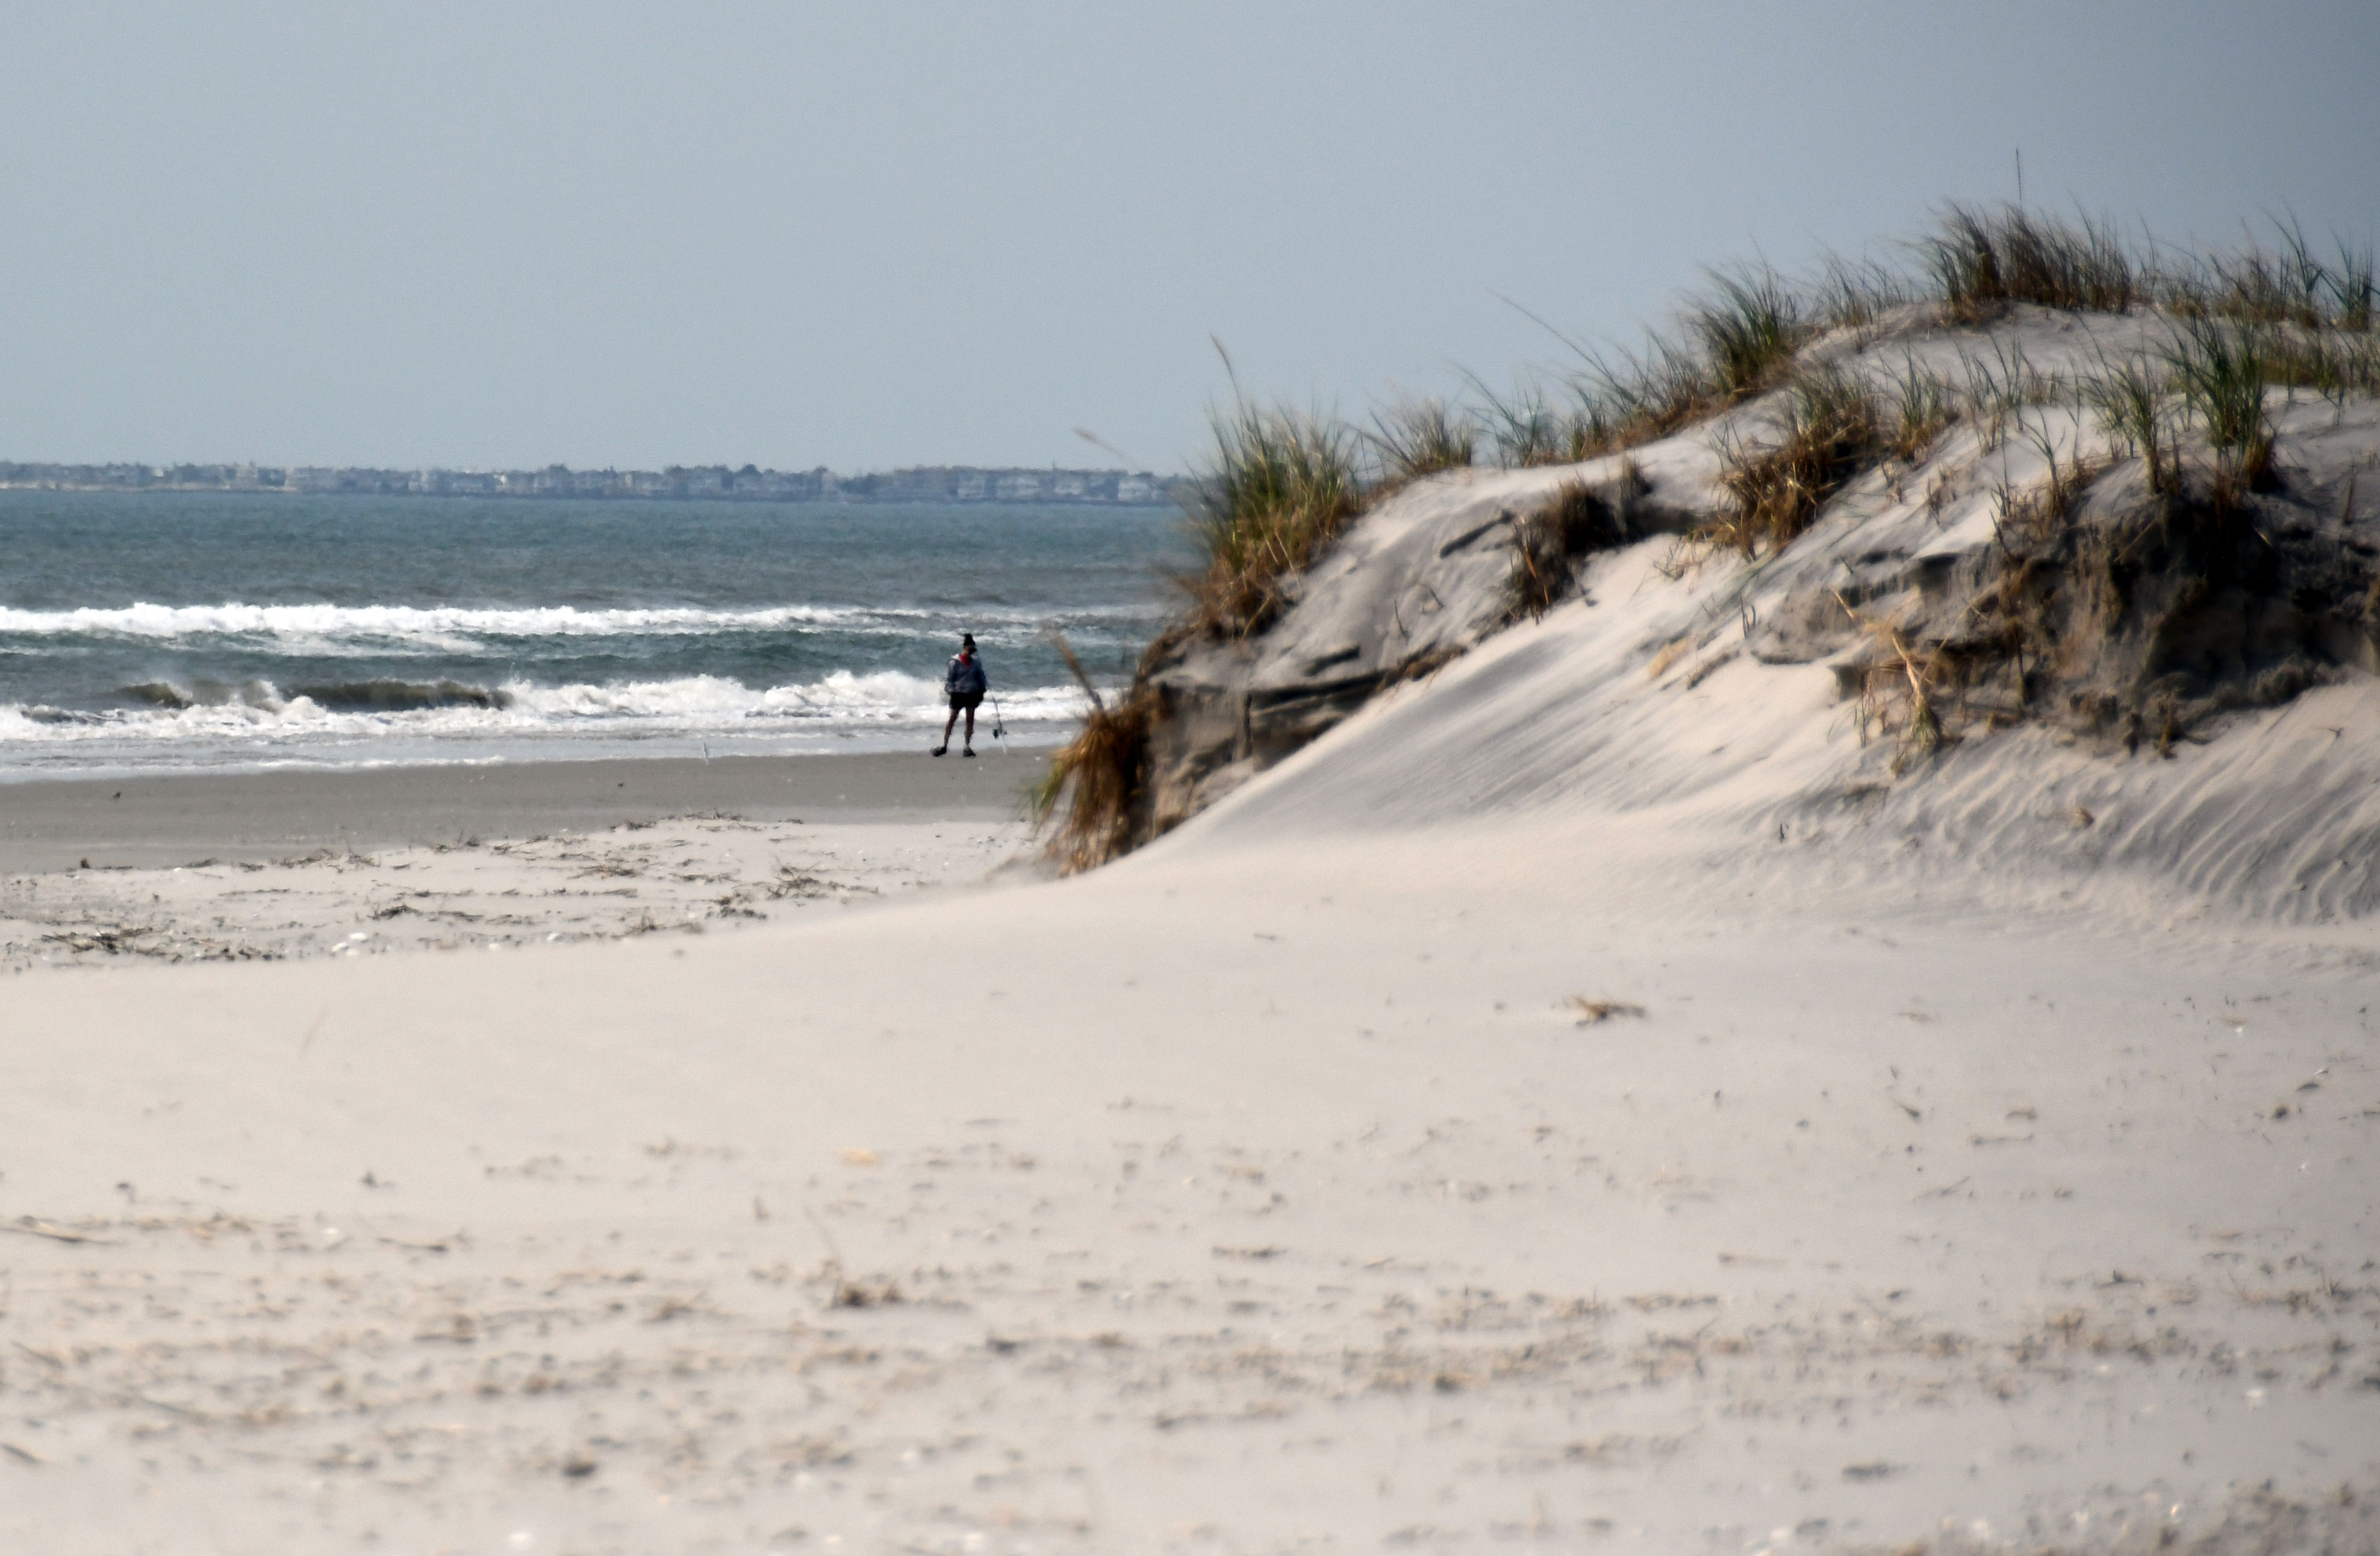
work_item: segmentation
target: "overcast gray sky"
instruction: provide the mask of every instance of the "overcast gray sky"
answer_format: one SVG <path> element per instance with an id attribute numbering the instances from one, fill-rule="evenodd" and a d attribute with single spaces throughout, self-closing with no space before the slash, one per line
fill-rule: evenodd
<path id="1" fill-rule="evenodd" d="M 1358 411 L 1392 388 L 1442 389 L 1464 368 L 1500 383 L 1560 348 L 1490 293 L 1501 291 L 1584 336 L 1629 336 L 1707 263 L 1760 253 L 1784 267 L 1910 234 L 1940 200 L 2006 198 L 2021 146 L 2028 203 L 2114 214 L 2177 239 L 2228 237 L 2266 211 L 2370 240 L 2380 217 L 2380 5 L 2372 0 L 1924 5 L 1501 3 L 847 5 L 521 3 L 63 5 L 0 3 L 0 458 L 477 466 L 1106 462 L 1070 431 L 1088 425 L 1144 464 L 1172 468 L 1202 446 L 1204 407 L 1227 389 L 1208 336 L 1226 342 L 1250 390 Z"/>

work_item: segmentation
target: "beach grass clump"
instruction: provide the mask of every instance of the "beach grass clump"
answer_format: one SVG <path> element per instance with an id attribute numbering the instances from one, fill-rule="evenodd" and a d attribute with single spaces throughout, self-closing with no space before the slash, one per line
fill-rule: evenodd
<path id="1" fill-rule="evenodd" d="M 1373 456 L 1378 471 L 1369 495 L 1375 498 L 1426 476 L 1474 465 L 1485 430 L 1469 412 L 1436 397 L 1402 398 L 1373 416 L 1371 429 L 1357 434 Z"/>
<path id="2" fill-rule="evenodd" d="M 1575 406 L 1571 419 L 1588 454 L 1617 452 L 1667 435 L 1704 414 L 1715 405 L 1708 375 L 1696 353 L 1684 342 L 1654 334 L 1639 351 L 1621 350 L 1593 358 L 1585 373 L 1571 382 Z"/>
<path id="3" fill-rule="evenodd" d="M 2101 372 L 2082 383 L 2082 394 L 2102 431 L 2111 437 L 2120 453 L 2143 458 L 2148 490 L 2153 495 L 2170 496 L 2179 492 L 2180 474 L 2174 389 L 2171 373 L 2139 359 L 2106 363 Z"/>
<path id="4" fill-rule="evenodd" d="M 1863 380 L 1830 364 L 1799 371 L 1787 383 L 1783 397 L 1781 435 L 1773 443 L 1755 447 L 1732 434 L 1722 441 L 1720 485 L 1728 502 L 1728 514 L 1704 533 L 1705 540 L 1737 550 L 1748 558 L 1777 552 L 1805 531 L 1825 502 L 1858 471 L 1876 461 L 1882 444 L 1876 395 Z"/>
<path id="5" fill-rule="evenodd" d="M 1858 328 L 1873 324 L 1888 310 L 1914 300 L 1914 294 L 1906 277 L 1889 265 L 1874 260 L 1852 261 L 1829 252 L 1822 261 L 1820 274 L 1802 311 L 1823 329 Z"/>
<path id="6" fill-rule="evenodd" d="M 2361 334 L 2373 331 L 2380 298 L 2373 247 L 2338 239 L 2335 257 L 2324 259 L 2294 222 L 2275 223 L 2277 245 L 2270 249 L 2252 238 L 2244 248 L 2194 256 L 2170 267 L 2158 278 L 2159 299 L 2169 311 L 2186 318 L 2227 318 L 2251 324 L 2334 330 Z"/>
<path id="7" fill-rule="evenodd" d="M 1992 209 L 1952 203 L 1942 212 L 1933 233 L 1918 241 L 1917 251 L 1951 316 L 1971 322 L 1997 304 L 2027 303 L 2063 310 L 2123 312 L 2148 299 L 2143 267 L 2110 225 L 2085 217 L 2075 223 L 2034 214 L 2013 205 Z"/>
<path id="8" fill-rule="evenodd" d="M 1148 763 L 1150 739 L 1157 723 L 1158 693 L 1139 682 L 1112 705 L 1102 697 L 1062 636 L 1052 641 L 1090 703 L 1083 725 L 1074 739 L 1052 755 L 1049 769 L 1029 796 L 1030 818 L 1038 831 L 1062 811 L 1049 848 L 1063 873 L 1077 873 L 1107 862 L 1131 848 L 1138 829 L 1138 808 L 1148 789 Z"/>
<path id="9" fill-rule="evenodd" d="M 1350 429 L 1331 419 L 1287 407 L 1263 407 L 1243 400 L 1212 419 L 1215 448 L 1192 481 L 1189 504 L 1194 528 L 1208 557 L 1206 571 L 1186 581 L 1205 626 L 1243 635 L 1258 630 L 1279 614 L 1283 582 L 1303 570 L 1361 508 L 1365 494 L 1356 462 L 1358 440 Z"/>
<path id="10" fill-rule="evenodd" d="M 1669 435 L 1698 419 L 1774 386 L 1787 373 L 1796 351 L 1819 329 L 1837 322 L 1836 311 L 1881 306 L 1882 282 L 1847 266 L 1841 268 L 1842 297 L 1814 304 L 1777 273 L 1764 266 L 1710 273 L 1708 288 L 1684 299 L 1672 330 L 1649 332 L 1641 348 L 1592 351 L 1562 336 L 1585 362 L 1565 383 L 1571 404 L 1558 406 L 1536 384 L 1524 384 L 1506 397 L 1472 380 L 1483 406 L 1488 438 L 1504 468 L 1524 468 L 1585 461 Z"/>
<path id="11" fill-rule="evenodd" d="M 1814 334 L 1810 309 L 1786 281 L 1766 266 L 1709 273 L 1709 289 L 1689 297 L 1682 307 L 1675 335 L 1651 334 L 1642 350 L 1590 359 L 1588 372 L 1573 385 L 1578 404 L 1572 420 L 1584 456 L 1623 450 L 1674 432 L 1695 419 L 1773 387 L 1789 371 L 1796 351 Z"/>
<path id="12" fill-rule="evenodd" d="M 1922 462 L 1938 437 L 1961 414 L 1955 389 L 1945 380 L 1912 357 L 1908 358 L 1890 382 L 1892 402 L 1888 441 L 1893 456 L 1910 466 Z"/>
<path id="13" fill-rule="evenodd" d="M 1711 289 L 1689 301 L 1684 316 L 1685 326 L 1700 350 L 1704 393 L 1725 405 L 1767 388 L 1779 375 L 1807 334 L 1803 303 L 1775 273 L 1765 266 L 1730 273 L 1710 272 Z"/>
<path id="14" fill-rule="evenodd" d="M 1540 617 L 1569 590 L 1574 578 L 1574 559 L 1599 548 L 1619 543 L 1624 538 L 1622 527 L 1611 505 L 1582 481 L 1565 481 L 1548 502 L 1519 520 L 1514 526 L 1512 616 Z"/>
<path id="15" fill-rule="evenodd" d="M 2165 352 L 2165 360 L 2185 407 L 2203 427 L 2215 457 L 2214 499 L 2218 511 L 2236 506 L 2248 492 L 2270 486 L 2274 476 L 2274 430 L 2265 407 L 2265 392 L 2271 381 L 2269 334 L 2257 324 L 2206 319 L 2187 320 Z"/>
<path id="16" fill-rule="evenodd" d="M 1508 396 L 1500 396 L 1475 379 L 1474 386 L 1482 402 L 1487 438 L 1500 466 L 1508 468 L 1533 468 L 1571 461 L 1575 442 L 1572 418 L 1549 405 L 1542 389 L 1534 383 L 1523 383 Z"/>
<path id="17" fill-rule="evenodd" d="M 2380 334 L 2328 328 L 2275 330 L 2265 341 L 2265 364 L 2270 381 L 2277 386 L 2310 388 L 2342 408 L 2350 394 L 2380 395 Z"/>
<path id="18" fill-rule="evenodd" d="M 2342 240 L 2339 246 L 2341 262 L 2325 277 L 2332 309 L 2330 322 L 2337 329 L 2357 334 L 2370 334 L 2374 326 L 2376 310 L 2380 310 L 2380 279 L 2375 279 L 2375 249 L 2369 244 L 2357 248 Z"/>
<path id="19" fill-rule="evenodd" d="M 2076 387 L 2059 376 L 2036 370 L 2026 359 L 2022 343 L 1993 338 L 1989 361 L 1975 354 L 1961 355 L 1966 380 L 1962 399 L 1964 409 L 1980 425 L 1985 448 L 1998 447 L 2012 428 L 2022 425 L 2027 408 L 2071 403 Z"/>
<path id="20" fill-rule="evenodd" d="M 2204 301 L 2198 313 L 2218 315 L 2249 324 L 2318 327 L 2326 322 L 2331 274 L 2296 225 L 2291 224 L 2277 226 L 2278 247 L 2271 250 L 2252 240 L 2245 248 L 2228 253 L 2213 253 L 2204 260 L 2192 294 Z"/>

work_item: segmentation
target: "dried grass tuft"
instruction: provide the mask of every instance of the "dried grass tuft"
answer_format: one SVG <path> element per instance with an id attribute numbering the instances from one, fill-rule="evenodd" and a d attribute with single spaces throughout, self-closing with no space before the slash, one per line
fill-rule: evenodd
<path id="1" fill-rule="evenodd" d="M 1064 873 L 1073 874 L 1097 867 L 1124 853 L 1133 844 L 1139 807 L 1148 790 L 1147 753 L 1159 706 L 1156 691 L 1141 683 L 1111 708 L 1099 694 L 1073 649 L 1061 635 L 1052 641 L 1091 703 L 1080 732 L 1051 757 L 1050 768 L 1030 798 L 1032 819 L 1038 830 L 1064 809 L 1049 849 Z"/>
<path id="2" fill-rule="evenodd" d="M 1619 1016 L 1644 1017 L 1648 1014 L 1644 1004 L 1609 999 L 1592 1000 L 1583 996 L 1572 996 L 1568 1003 L 1578 1017 L 1577 1024 L 1581 1026 L 1598 1025 Z"/>
<path id="3" fill-rule="evenodd" d="M 1574 559 L 1595 549 L 1618 543 L 1624 538 L 1623 528 L 1609 503 L 1582 481 L 1566 481 L 1548 503 L 1517 522 L 1513 530 L 1512 616 L 1540 617 L 1572 586 Z"/>
<path id="4" fill-rule="evenodd" d="M 1873 638 L 1887 655 L 1856 670 L 1859 729 L 1863 743 L 1880 735 L 1890 735 L 1896 743 L 1891 769 L 1897 777 L 1915 758 L 1934 754 L 1949 741 L 1937 702 L 1953 683 L 1953 663 L 1942 645 L 1921 650 L 1888 622 L 1861 615 L 1839 591 L 1835 598 L 1852 622 Z"/>
<path id="5" fill-rule="evenodd" d="M 1749 447 L 1739 438 L 1730 438 L 1721 446 L 1721 484 L 1730 505 L 1730 515 L 1704 533 L 1705 541 L 1736 549 L 1748 558 L 1783 548 L 1807 529 L 1822 504 L 1853 475 L 1876 458 L 1880 445 L 1877 404 L 1864 382 L 1833 366 L 1803 371 L 1787 385 L 1782 438 L 1765 447 Z"/>

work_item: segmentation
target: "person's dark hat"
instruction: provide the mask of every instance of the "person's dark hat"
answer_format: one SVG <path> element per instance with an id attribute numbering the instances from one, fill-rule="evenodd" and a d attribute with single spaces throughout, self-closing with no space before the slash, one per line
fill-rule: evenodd
<path id="1" fill-rule="evenodd" d="M 961 641 L 963 648 L 972 648 L 976 646 L 976 641 L 971 633 L 962 633 Z"/>

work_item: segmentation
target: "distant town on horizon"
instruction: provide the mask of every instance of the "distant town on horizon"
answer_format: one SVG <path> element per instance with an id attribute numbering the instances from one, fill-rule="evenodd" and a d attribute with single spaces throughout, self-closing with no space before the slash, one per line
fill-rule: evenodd
<path id="1" fill-rule="evenodd" d="M 505 498 L 677 499 L 846 503 L 1041 503 L 1153 505 L 1172 503 L 1178 480 L 1141 470 L 927 466 L 845 476 L 821 467 L 800 472 L 713 465 L 650 470 L 575 470 L 559 464 L 535 470 L 402 469 L 336 467 L 272 467 L 250 464 L 66 464 L 0 462 L 0 490 L 210 492 Z"/>

